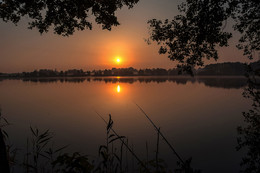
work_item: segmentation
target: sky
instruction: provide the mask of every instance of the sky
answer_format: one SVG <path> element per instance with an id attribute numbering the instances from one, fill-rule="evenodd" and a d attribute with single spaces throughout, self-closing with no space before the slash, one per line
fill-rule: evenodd
<path id="1" fill-rule="evenodd" d="M 158 50 L 159 46 L 154 43 L 148 45 L 145 41 L 149 36 L 149 31 L 147 21 L 150 19 L 171 19 L 178 14 L 177 5 L 181 3 L 181 0 L 141 0 L 132 9 L 122 8 L 116 14 L 121 25 L 112 28 L 112 31 L 102 30 L 101 26 L 94 24 L 92 30 L 76 31 L 72 36 L 64 37 L 53 34 L 52 30 L 42 35 L 35 29 L 31 30 L 27 29 L 27 25 L 28 19 L 24 19 L 16 26 L 11 23 L 6 23 L 0 20 L 0 72 L 10 73 L 15 72 L 32 71 L 36 69 L 55 69 L 59 70 L 76 69 L 90 70 L 97 69 L 110 69 L 114 67 L 118 68 L 133 67 L 138 69 L 143 68 L 165 68 L 167 69 L 176 67 L 176 62 L 168 60 L 167 55 L 159 55 Z M 218 62 L 244 62 L 248 59 L 243 56 L 242 52 L 237 50 L 235 46 L 238 36 L 236 33 L 229 43 L 231 45 L 227 48 L 219 48 L 219 58 Z M 122 59 L 119 64 L 115 61 L 118 56 Z M 231 22 L 228 22 L 227 29 L 231 28 Z M 209 63 L 215 63 L 215 61 L 210 61 Z"/>

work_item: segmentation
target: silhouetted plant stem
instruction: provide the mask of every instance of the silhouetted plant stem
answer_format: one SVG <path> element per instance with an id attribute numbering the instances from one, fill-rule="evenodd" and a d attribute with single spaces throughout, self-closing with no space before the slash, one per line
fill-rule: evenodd
<path id="1" fill-rule="evenodd" d="M 9 173 L 10 171 L 9 163 L 8 162 L 7 155 L 6 146 L 4 141 L 4 137 L 2 133 L 2 129 L 0 127 L 0 168 L 1 172 L 5 173 Z"/>
<path id="2" fill-rule="evenodd" d="M 123 156 L 123 142 L 121 142 L 120 153 L 120 172 L 123 172 L 123 164 L 122 166 L 123 162 L 122 164 Z"/>
<path id="3" fill-rule="evenodd" d="M 111 127 L 111 129 L 113 132 L 124 145 L 134 157 L 142 167 L 144 167 L 147 172 L 148 173 L 150 173 L 149 169 L 145 166 L 145 165 L 138 157 L 133 151 L 124 141 L 121 137 L 121 136 L 118 135 L 115 130 Z M 95 111 L 98 116 L 104 121 L 107 126 L 108 124 L 108 123 L 99 113 Z"/>
<path id="4" fill-rule="evenodd" d="M 159 146 L 159 142 L 160 132 L 160 128 L 158 129 L 157 138 L 157 142 L 156 155 L 156 172 L 159 172 L 158 160 Z"/>
<path id="5" fill-rule="evenodd" d="M 173 147 L 165 137 L 159 129 L 149 117 L 139 105 L 135 103 L 136 105 L 141 111 L 150 122 L 154 127 L 156 131 L 160 134 L 163 139 L 171 149 L 180 161 L 182 164 L 186 164 L 185 163 L 183 160 Z"/>
<path id="6" fill-rule="evenodd" d="M 132 169 L 133 173 L 135 168 L 134 167 L 134 158 L 132 156 Z M 132 142 L 132 150 L 134 153 L 134 147 Z"/>
<path id="7" fill-rule="evenodd" d="M 146 140 L 146 161 L 147 165 L 149 161 L 148 152 L 148 144 Z"/>
<path id="8" fill-rule="evenodd" d="M 109 133 L 107 129 L 106 143 L 107 155 L 109 152 Z M 108 173 L 109 166 L 108 168 L 109 165 L 107 165 L 106 168 L 106 173 Z"/>
<path id="9" fill-rule="evenodd" d="M 126 150 L 126 172 L 130 171 L 129 170 L 128 165 L 128 150 Z M 126 145 L 128 145 L 128 137 L 126 140 Z"/>
<path id="10" fill-rule="evenodd" d="M 4 118 L 2 116 L 1 107 L 0 109 L 0 121 L 3 120 L 5 121 L 5 124 L 0 124 L 0 172 L 7 173 L 11 172 L 10 171 L 10 167 L 7 155 L 6 145 L 4 140 L 4 136 L 3 133 L 7 135 L 5 136 L 8 136 L 6 132 L 4 131 L 2 131 L 2 127 L 9 124 L 7 120 Z"/>
<path id="11" fill-rule="evenodd" d="M 27 136 L 26 152 L 26 173 L 29 173 L 29 140 Z"/>

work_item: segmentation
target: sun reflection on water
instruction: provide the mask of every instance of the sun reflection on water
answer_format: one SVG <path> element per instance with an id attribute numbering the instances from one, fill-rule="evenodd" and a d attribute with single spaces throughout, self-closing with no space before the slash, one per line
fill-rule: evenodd
<path id="1" fill-rule="evenodd" d="M 121 88 L 119 84 L 117 86 L 117 93 L 120 93 L 121 92 Z"/>

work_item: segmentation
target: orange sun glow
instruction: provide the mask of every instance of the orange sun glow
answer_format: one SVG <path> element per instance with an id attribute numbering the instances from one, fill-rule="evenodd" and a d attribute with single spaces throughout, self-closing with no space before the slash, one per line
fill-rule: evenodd
<path id="1" fill-rule="evenodd" d="M 121 58 L 119 57 L 116 58 L 116 63 L 119 64 L 121 63 Z"/>

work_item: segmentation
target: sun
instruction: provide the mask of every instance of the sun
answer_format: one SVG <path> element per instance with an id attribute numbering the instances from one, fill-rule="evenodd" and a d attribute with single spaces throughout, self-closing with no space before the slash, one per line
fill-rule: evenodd
<path id="1" fill-rule="evenodd" d="M 117 64 L 120 64 L 121 62 L 121 58 L 119 57 L 118 56 L 115 60 Z"/>

